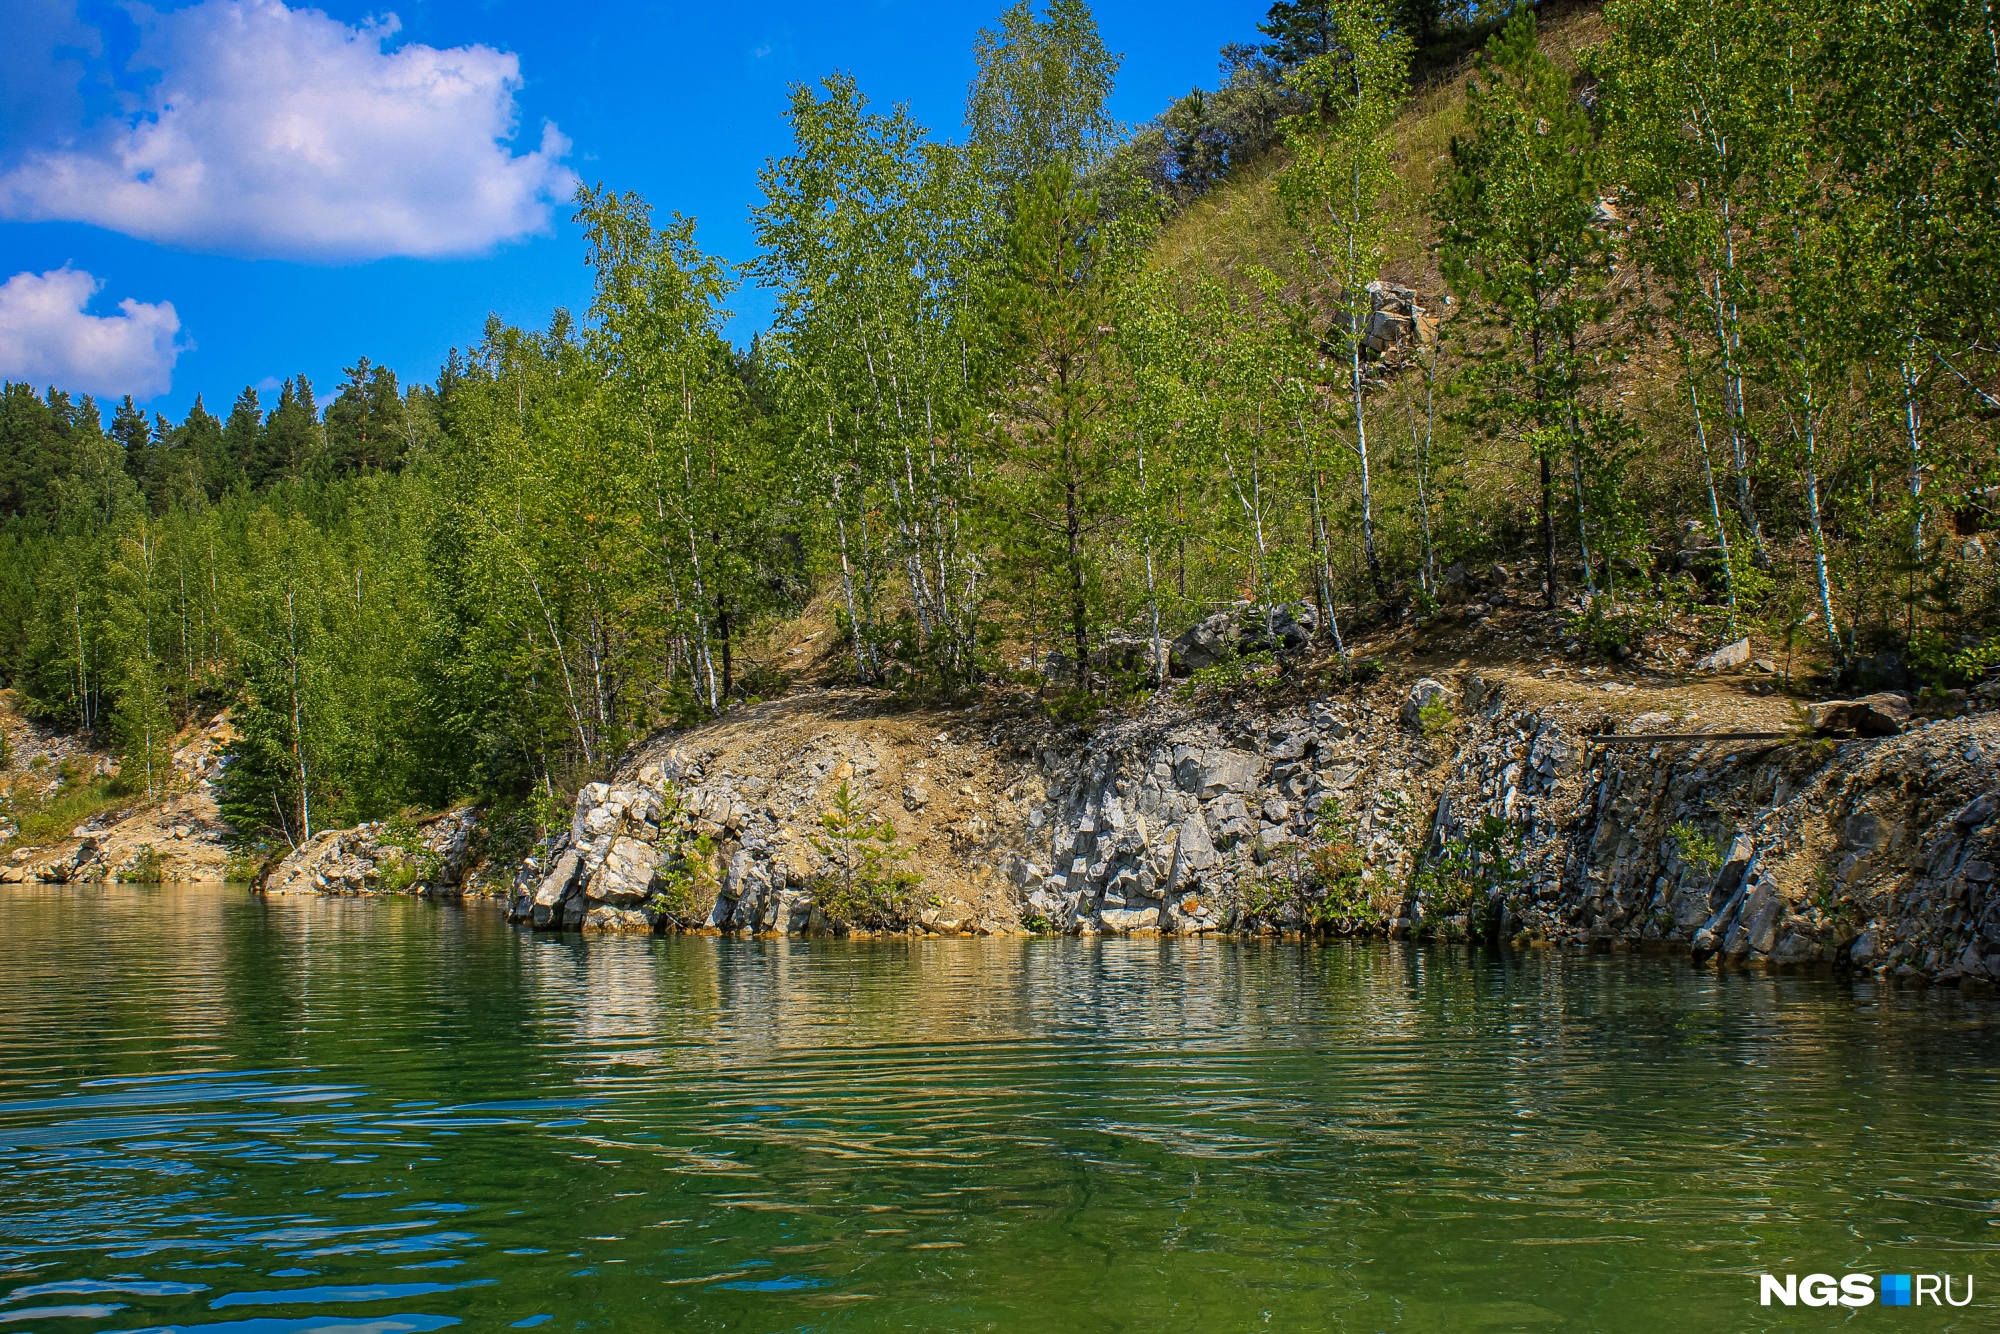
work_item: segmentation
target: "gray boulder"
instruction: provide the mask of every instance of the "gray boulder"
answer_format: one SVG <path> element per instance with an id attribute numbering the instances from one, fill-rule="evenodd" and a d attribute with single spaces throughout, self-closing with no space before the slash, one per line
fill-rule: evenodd
<path id="1" fill-rule="evenodd" d="M 1171 645 L 1169 658 L 1171 675 L 1183 676 L 1214 666 L 1232 654 L 1236 628 L 1231 613 L 1219 612 L 1205 619 L 1176 638 Z"/>
<path id="2" fill-rule="evenodd" d="M 1696 672 L 1715 672 L 1741 667 L 1749 663 L 1751 658 L 1751 641 L 1746 637 L 1726 645 L 1703 657 L 1693 665 Z"/>
<path id="3" fill-rule="evenodd" d="M 1138 908 L 1105 908 L 1100 911 L 1099 917 L 1104 929 L 1116 933 L 1129 933 L 1135 931 L 1157 928 L 1160 922 L 1160 910 L 1156 907 L 1149 906 Z"/>
<path id="4" fill-rule="evenodd" d="M 1220 864 L 1221 858 L 1215 847 L 1205 820 L 1198 814 L 1188 816 L 1182 821 L 1175 838 L 1167 883 L 1169 888 L 1178 889 L 1198 881 L 1202 873 Z"/>
<path id="5" fill-rule="evenodd" d="M 1295 653 L 1308 647 L 1317 633 L 1319 625 L 1318 610 L 1312 604 L 1303 602 L 1269 607 L 1251 607 L 1244 615 L 1241 636 L 1242 646 L 1247 649 L 1266 649 L 1281 653 Z"/>
<path id="6" fill-rule="evenodd" d="M 1883 737 L 1898 735 L 1911 718 L 1910 702 L 1900 694 L 1884 692 L 1849 701 L 1830 701 L 1810 706 L 1809 721 L 1814 730 L 1824 734 L 1853 734 L 1865 737 Z"/>

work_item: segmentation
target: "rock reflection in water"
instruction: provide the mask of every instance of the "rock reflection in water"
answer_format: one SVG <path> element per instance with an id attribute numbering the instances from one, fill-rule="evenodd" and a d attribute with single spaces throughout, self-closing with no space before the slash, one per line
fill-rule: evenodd
<path id="1" fill-rule="evenodd" d="M 62 1300 L 64 1329 L 201 1328 L 250 1305 L 275 1328 L 502 1328 L 543 1314 L 615 1328 L 1436 1329 L 1554 1324 L 1708 1330 L 1754 1309 L 1746 1276 L 1764 1268 L 1979 1270 L 1994 1246 L 2000 1007 L 1974 998 L 1576 954 L 1481 955 L 1379 943 L 1307 947 L 1181 939 L 741 940 L 533 936 L 479 905 L 256 899 L 234 891 L 93 886 L 11 891 L 0 960 L 12 1022 L 0 1028 L 0 1323 Z"/>

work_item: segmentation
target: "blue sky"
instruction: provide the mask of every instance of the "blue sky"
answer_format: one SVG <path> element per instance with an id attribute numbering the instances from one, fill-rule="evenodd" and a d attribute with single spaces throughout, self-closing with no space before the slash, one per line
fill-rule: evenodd
<path id="1" fill-rule="evenodd" d="M 957 137 L 974 36 L 1002 5 L 873 0 L 852 4 L 527 3 L 523 0 L 438 0 L 289 9 L 279 0 L 213 0 L 153 7 L 88 0 L 1 0 L 10 36 L 0 47 L 0 376 L 112 395 L 126 391 L 177 418 L 199 391 L 220 412 L 241 388 L 304 372 L 323 393 L 359 355 L 390 365 L 404 378 L 432 379 L 448 348 L 475 340 L 487 314 L 539 326 L 559 304 L 579 309 L 589 297 L 582 245 L 560 198 L 574 177 L 641 192 L 655 207 L 696 216 L 703 247 L 739 263 L 752 253 L 748 221 L 759 165 L 788 145 L 781 113 L 787 86 L 844 68 L 877 103 L 904 102 L 939 135 Z M 1250 0 L 1104 0 L 1096 9 L 1107 44 L 1126 57 L 1112 109 L 1124 121 L 1145 120 L 1195 84 L 1214 86 L 1220 45 L 1252 39 L 1266 4 Z M 745 343 L 769 312 L 765 293 L 739 290 L 732 336 Z"/>

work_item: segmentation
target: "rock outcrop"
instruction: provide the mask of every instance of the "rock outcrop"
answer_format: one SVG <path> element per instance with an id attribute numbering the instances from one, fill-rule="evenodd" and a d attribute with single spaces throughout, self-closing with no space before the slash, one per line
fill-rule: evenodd
<path id="1" fill-rule="evenodd" d="M 322 831 L 270 868 L 257 888 L 269 895 L 308 894 L 354 896 L 402 893 L 448 896 L 458 893 L 471 860 L 478 824 L 477 811 L 464 806 L 412 823 L 370 822 L 351 828 Z"/>
<path id="2" fill-rule="evenodd" d="M 1812 705 L 1809 711 L 1810 725 L 1818 732 L 1833 734 L 1854 734 L 1867 737 L 1884 737 L 1898 735 L 1913 715 L 1909 700 L 1899 693 L 1883 692 L 1848 701 L 1831 701 Z"/>
<path id="3" fill-rule="evenodd" d="M 1173 676 L 1184 677 L 1250 653 L 1266 651 L 1292 655 L 1309 647 L 1318 631 L 1319 614 L 1309 602 L 1265 607 L 1243 604 L 1207 617 L 1172 641 L 1169 647 L 1169 670 Z"/>
<path id="4" fill-rule="evenodd" d="M 153 798 L 131 797 L 96 812 L 67 832 L 67 837 L 9 851 L 0 866 L 0 884 L 132 882 L 218 883 L 227 880 L 230 830 L 217 809 L 216 790 L 227 747 L 236 734 L 225 711 L 192 728 L 178 741 L 164 791 Z M 116 773 L 116 757 L 89 749 L 74 738 L 22 718 L 12 707 L 11 692 L 0 692 L 0 735 L 6 736 L 5 763 L 0 765 L 0 783 L 16 812 L 55 798 L 68 780 Z M 10 841 L 19 833 L 10 821 L 0 821 L 0 840 Z"/>
<path id="5" fill-rule="evenodd" d="M 922 891 L 912 902 L 907 929 L 933 935 L 1018 930 L 1008 886 L 989 869 L 999 827 L 982 812 L 1009 799 L 992 788 L 1001 767 L 967 761 L 978 748 L 928 733 L 937 720 L 928 716 L 914 725 L 891 714 L 862 721 L 829 717 L 795 699 L 762 706 L 686 737 L 660 739 L 640 751 L 613 782 L 588 784 L 579 792 L 571 824 L 521 870 L 509 911 L 511 918 L 540 928 L 606 933 L 672 928 L 751 933 L 860 932 L 820 910 L 814 886 L 828 867 L 815 841 L 833 789 L 846 783 L 877 817 L 901 808 L 901 843 L 914 845 L 923 867 Z M 832 691 L 823 708 L 836 715 L 865 696 Z"/>
<path id="6" fill-rule="evenodd" d="M 1941 979 L 2000 979 L 1999 719 L 1991 713 L 1910 723 L 1899 735 L 1832 741 L 1706 740 L 1602 745 L 1599 735 L 1703 730 L 1663 685 L 1603 684 L 1620 708 L 1578 686 L 1494 671 L 1395 681 L 1287 703 L 1158 701 L 1145 713 L 1081 734 L 1019 715 L 902 714 L 855 694 L 789 698 L 641 748 L 610 783 L 585 788 L 569 829 L 519 877 L 510 915 L 541 928 L 803 934 L 844 929 L 815 902 L 821 861 L 810 840 L 832 787 L 847 782 L 878 812 L 895 812 L 924 879 L 911 929 L 945 932 L 1044 929 L 1083 934 L 1302 930 L 1311 908 L 1294 889 L 1335 837 L 1357 857 L 1372 928 L 1398 933 L 1443 920 L 1417 870 L 1499 821 L 1511 871 L 1489 918 L 1506 936 L 1558 943 L 1676 949 L 1700 958 L 1863 967 Z M 1793 714 L 1785 701 L 1747 696 L 1730 730 L 1785 731 Z"/>

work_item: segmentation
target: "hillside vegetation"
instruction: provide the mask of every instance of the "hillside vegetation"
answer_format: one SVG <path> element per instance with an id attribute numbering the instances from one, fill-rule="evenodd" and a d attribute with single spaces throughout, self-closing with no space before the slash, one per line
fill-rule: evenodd
<path id="1" fill-rule="evenodd" d="M 227 705 L 237 726 L 221 806 L 243 838 L 284 846 L 330 826 L 469 796 L 498 803 L 524 841 L 561 824 L 573 792 L 646 732 L 781 692 L 805 671 L 947 702 L 1011 681 L 1059 710 L 1099 708 L 1165 683 L 1172 637 L 1223 611 L 1245 627 L 1205 671 L 1226 676 L 1310 649 L 1348 672 L 1356 636 L 1426 624 L 1498 560 L 1582 653 L 1628 658 L 1672 622 L 1713 644 L 1754 632 L 1824 677 L 1962 685 L 1994 665 L 1995 285 L 2000 39 L 1973 0 L 1640 0 L 1500 12 L 1413 0 L 1279 0 L 1258 44 L 1227 48 L 1224 81 L 1127 134 L 1103 110 L 1119 69 L 1082 0 L 1009 8 L 980 40 L 962 142 L 948 143 L 839 74 L 791 94 L 792 151 L 764 168 L 755 260 L 739 273 L 700 249 L 694 223 L 600 184 L 575 199 L 596 280 L 592 305 L 533 331 L 493 322 L 428 385 L 407 388 L 363 359 L 322 412 L 302 376 L 269 409 L 248 389 L 222 419 L 199 404 L 180 424 L 20 384 L 0 399 L 0 627 L 9 681 L 30 713 L 117 745 L 128 775 L 158 773 L 180 727 Z M 729 294 L 743 281 L 774 289 L 778 314 L 746 352 L 720 336 Z"/>

